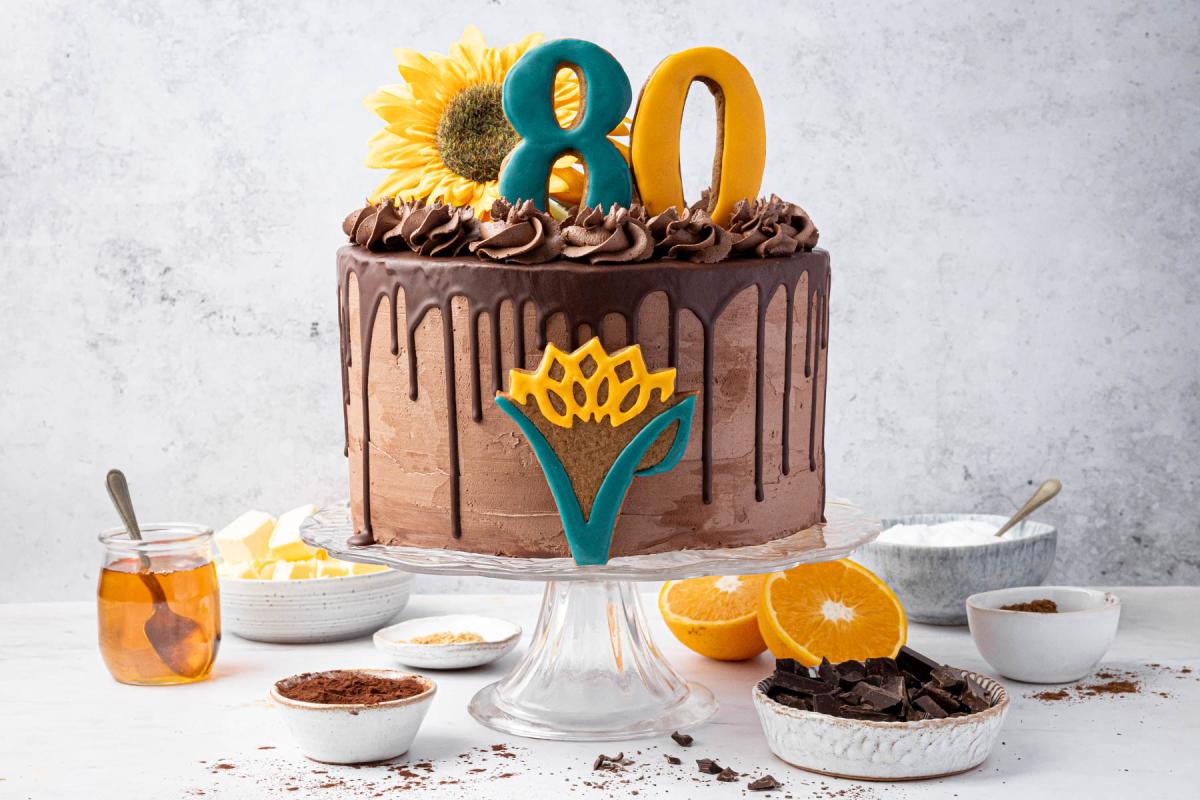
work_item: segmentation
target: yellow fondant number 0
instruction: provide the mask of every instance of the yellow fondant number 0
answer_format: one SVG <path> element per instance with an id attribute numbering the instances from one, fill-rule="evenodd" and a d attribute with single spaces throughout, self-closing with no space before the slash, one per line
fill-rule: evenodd
<path id="1" fill-rule="evenodd" d="M 693 81 L 704 83 L 713 93 L 717 108 L 717 152 L 714 158 L 709 211 L 717 224 L 726 225 L 738 200 L 757 198 L 765 162 L 765 126 L 761 100 L 750 74 L 734 56 L 720 48 L 702 47 L 679 52 L 662 61 L 648 79 L 638 103 L 631 134 L 630 161 L 641 202 L 652 215 L 672 206 L 683 208 L 685 203 L 679 165 L 680 148 L 679 133 L 686 96 Z"/>

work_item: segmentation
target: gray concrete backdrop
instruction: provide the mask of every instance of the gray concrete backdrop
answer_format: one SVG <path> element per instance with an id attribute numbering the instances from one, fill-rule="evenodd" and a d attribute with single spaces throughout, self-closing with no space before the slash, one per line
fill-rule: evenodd
<path id="1" fill-rule="evenodd" d="M 221 524 L 250 506 L 280 511 L 304 501 L 332 501 L 348 492 L 341 447 L 334 270 L 341 221 L 379 177 L 362 166 L 367 139 L 380 125 L 359 101 L 379 84 L 397 81 L 390 50 L 397 45 L 442 51 L 473 21 L 497 44 L 534 30 L 593 39 L 615 52 L 636 85 L 669 52 L 701 44 L 722 45 L 747 63 L 764 97 L 770 138 L 765 188 L 798 201 L 814 215 L 834 263 L 828 430 L 831 491 L 881 513 L 956 510 L 1009 512 L 1038 479 L 1058 475 L 1067 489 L 1042 516 L 1062 529 L 1056 582 L 1199 583 L 1200 399 L 1200 5 L 1193 2 L 1011 3 L 865 2 L 481 4 L 237 2 L 5 2 L 0 60 L 0 336 L 0 499 L 4 514 L 0 600 L 83 598 L 91 594 L 99 557 L 96 532 L 116 522 L 101 486 L 104 469 L 119 464 L 129 473 L 143 519 L 180 518 Z M 707 93 L 689 111 L 684 170 L 692 189 L 702 185 L 712 139 Z M 504 585 L 458 580 L 423 584 L 498 589 Z"/>

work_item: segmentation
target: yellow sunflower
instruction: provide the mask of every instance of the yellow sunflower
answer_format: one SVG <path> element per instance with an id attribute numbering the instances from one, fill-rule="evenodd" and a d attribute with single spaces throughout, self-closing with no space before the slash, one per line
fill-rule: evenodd
<path id="1" fill-rule="evenodd" d="M 370 200 L 385 198 L 439 200 L 453 204 L 470 205 L 483 217 L 498 196 L 498 178 L 502 161 L 520 139 L 502 112 L 502 85 L 507 72 L 523 54 L 543 41 L 542 33 L 533 34 L 503 48 L 486 47 L 481 31 L 470 25 L 460 41 L 451 46 L 450 55 L 424 54 L 405 48 L 395 50 L 398 69 L 406 83 L 384 86 L 365 100 L 365 106 L 385 121 L 386 127 L 370 139 L 367 166 L 392 170 L 385 180 L 376 187 Z M 552 198 L 568 206 L 580 202 L 586 177 L 576 157 L 566 155 L 555 163 L 548 189 Z M 580 110 L 580 84 L 574 71 L 564 68 L 557 77 L 554 96 L 556 115 L 561 125 L 568 125 Z M 627 120 L 612 131 L 612 136 L 628 136 Z M 613 142 L 627 158 L 626 146 Z"/>

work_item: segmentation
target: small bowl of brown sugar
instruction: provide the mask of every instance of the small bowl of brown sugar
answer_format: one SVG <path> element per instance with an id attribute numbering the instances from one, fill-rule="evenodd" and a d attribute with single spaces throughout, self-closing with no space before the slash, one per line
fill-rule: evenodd
<path id="1" fill-rule="evenodd" d="M 376 648 L 401 664 L 424 669 L 461 669 L 477 667 L 497 660 L 513 650 L 519 642 L 522 632 L 520 626 L 503 619 L 478 615 L 458 614 L 411 619 L 379 630 L 373 635 Z"/>
<path id="2" fill-rule="evenodd" d="M 1104 656 L 1116 635 L 1120 614 L 1120 600 L 1111 593 L 1092 589 L 1058 586 L 1032 586 L 996 590 L 972 595 L 966 599 L 968 622 L 973 639 L 983 658 L 1002 675 L 1015 680 L 1031 683 L 1068 683 L 1084 677 L 1092 672 Z"/>
<path id="3" fill-rule="evenodd" d="M 283 712 L 286 723 L 301 752 L 310 759 L 324 763 L 339 764 L 371 763 L 392 759 L 408 751 L 436 694 L 436 683 L 422 676 L 394 670 L 354 669 L 298 674 L 276 682 L 269 695 Z"/>

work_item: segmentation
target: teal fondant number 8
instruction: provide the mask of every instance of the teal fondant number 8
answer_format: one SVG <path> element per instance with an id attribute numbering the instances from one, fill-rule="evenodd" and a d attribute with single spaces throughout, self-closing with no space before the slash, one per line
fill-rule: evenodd
<path id="1" fill-rule="evenodd" d="M 546 209 L 547 185 L 554 162 L 564 154 L 576 153 L 586 164 L 587 183 L 584 204 L 589 207 L 630 204 L 633 192 L 627 162 L 606 135 L 624 119 L 632 101 L 631 87 L 625 71 L 612 55 L 594 43 L 572 39 L 553 40 L 529 51 L 510 69 L 503 86 L 503 108 L 508 119 L 522 140 L 512 152 L 500 177 L 499 193 L 511 202 L 530 199 L 542 210 Z M 574 67 L 581 74 L 582 112 L 573 127 L 563 129 L 558 123 L 553 104 L 555 76 L 563 66 Z"/>

